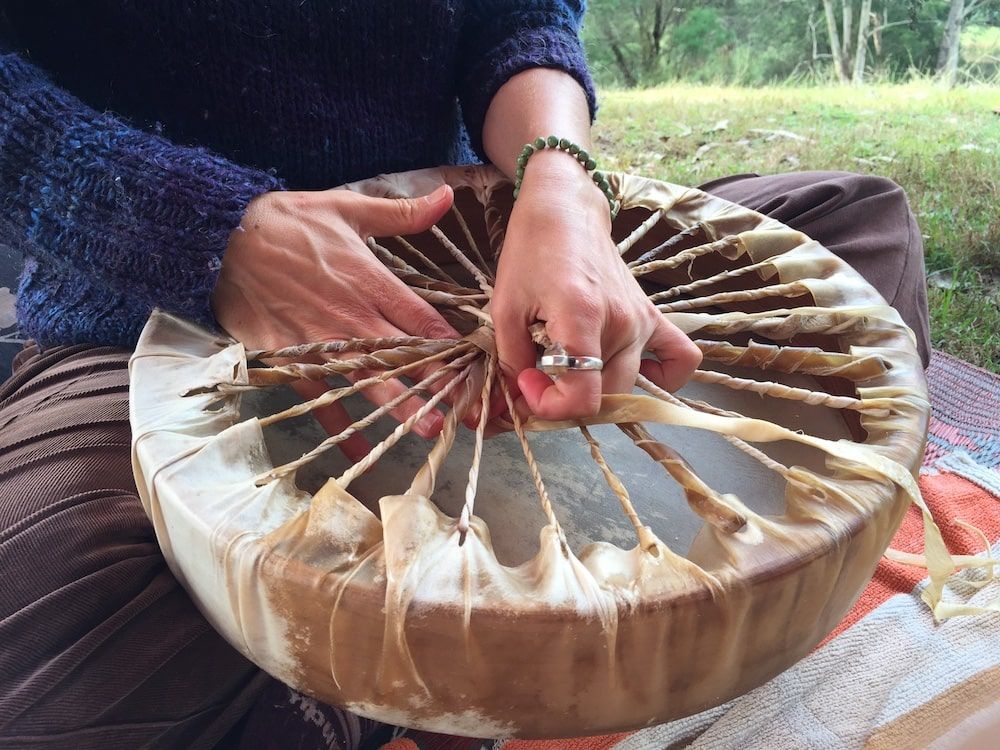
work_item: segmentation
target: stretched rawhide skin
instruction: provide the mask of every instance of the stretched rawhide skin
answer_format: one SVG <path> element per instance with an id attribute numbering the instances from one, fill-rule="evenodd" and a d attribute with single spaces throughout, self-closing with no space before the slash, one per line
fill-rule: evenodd
<path id="1" fill-rule="evenodd" d="M 346 188 L 378 196 L 420 195 L 447 181 L 456 191 L 456 208 L 432 231 L 409 238 L 375 238 L 368 246 L 391 270 L 444 313 L 465 338 L 444 342 L 404 339 L 314 343 L 263 353 L 160 312 L 152 314 L 130 365 L 134 468 L 142 497 L 169 565 L 214 626 L 241 652 L 279 679 L 323 701 L 396 724 L 474 736 L 564 737 L 624 730 L 677 718 L 716 705 L 759 685 L 800 659 L 834 627 L 858 597 L 911 501 L 921 503 L 913 477 L 923 450 L 928 413 L 925 384 L 910 331 L 871 287 L 819 244 L 771 219 L 703 192 L 629 175 L 610 176 L 623 204 L 613 231 L 623 258 L 667 317 L 700 345 L 705 361 L 689 385 L 673 395 L 640 378 L 635 394 L 604 397 L 599 415 L 585 423 L 505 422 L 498 438 L 461 426 L 461 416 L 493 389 L 500 389 L 488 304 L 512 194 L 510 182 L 488 167 L 434 169 L 361 181 Z M 453 402 L 439 440 L 427 443 L 355 394 L 374 382 L 405 377 L 432 405 Z M 339 437 L 322 434 L 309 415 L 311 408 L 343 398 L 357 423 Z M 355 429 L 364 429 L 376 447 L 367 459 L 351 466 L 335 447 Z M 331 391 L 318 401 L 297 406 L 286 385 L 298 378 L 329 379 Z M 933 566 L 926 600 L 935 609 L 948 571 Z M 444 395 L 431 397 L 422 364 L 437 361 Z M 925 509 L 929 550 L 941 540 Z M 366 378 L 353 385 L 340 375 L 363 368 Z M 535 327 L 536 341 L 551 346 L 543 328 Z"/>

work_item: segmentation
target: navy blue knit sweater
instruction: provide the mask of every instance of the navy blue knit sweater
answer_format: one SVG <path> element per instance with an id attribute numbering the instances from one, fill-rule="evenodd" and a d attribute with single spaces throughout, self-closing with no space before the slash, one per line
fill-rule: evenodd
<path id="1" fill-rule="evenodd" d="M 513 74 L 535 66 L 557 67 L 577 77 L 593 104 L 593 92 L 577 33 L 583 9 L 581 0 L 267 0 L 5 0 L 0 10 L 0 240 L 30 257 L 17 295 L 23 331 L 45 343 L 133 344 L 151 307 L 155 305 L 210 323 L 210 300 L 228 238 L 253 196 L 274 189 L 321 189 L 380 173 L 465 161 L 479 151 L 482 123 L 492 95 Z"/>

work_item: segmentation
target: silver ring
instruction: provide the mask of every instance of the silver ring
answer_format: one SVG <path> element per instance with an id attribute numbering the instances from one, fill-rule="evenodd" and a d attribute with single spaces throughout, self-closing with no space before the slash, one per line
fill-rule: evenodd
<path id="1" fill-rule="evenodd" d="M 563 354 L 546 354 L 540 357 L 540 369 L 545 372 L 557 374 L 567 371 L 602 371 L 604 364 L 603 360 L 599 357 L 585 356 L 578 356 Z"/>

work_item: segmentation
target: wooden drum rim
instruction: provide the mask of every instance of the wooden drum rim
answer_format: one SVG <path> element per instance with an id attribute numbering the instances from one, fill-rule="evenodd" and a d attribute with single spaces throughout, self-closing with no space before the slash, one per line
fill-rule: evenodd
<path id="1" fill-rule="evenodd" d="M 260 507 L 287 509 L 274 529 L 236 531 L 239 501 L 232 487 L 271 465 L 259 425 L 234 424 L 237 411 L 224 397 L 217 413 L 205 410 L 221 399 L 211 393 L 189 396 L 181 403 L 179 390 L 203 383 L 207 372 L 246 378 L 241 347 L 161 312 L 154 312 L 131 361 L 133 462 L 141 496 L 169 564 L 206 616 L 236 648 L 280 680 L 327 702 L 340 704 L 372 718 L 460 735 L 558 737 L 608 733 L 678 718 L 717 705 L 764 682 L 807 654 L 853 606 L 914 497 L 914 478 L 923 452 L 929 412 L 923 373 L 911 334 L 897 315 L 855 271 L 804 236 L 743 207 L 692 189 L 623 174 L 608 175 L 613 189 L 624 201 L 618 223 L 661 212 L 660 222 L 689 211 L 708 234 L 783 231 L 788 242 L 799 236 L 800 257 L 821 259 L 813 306 L 867 311 L 842 337 L 862 356 L 877 355 L 888 365 L 881 374 L 863 381 L 859 396 L 890 405 L 884 415 L 880 410 L 860 410 L 867 441 L 841 441 L 844 454 L 835 460 L 845 473 L 820 482 L 831 493 L 841 492 L 839 481 L 858 487 L 859 497 L 823 495 L 830 518 L 754 519 L 744 538 L 727 540 L 720 532 L 706 531 L 705 558 L 722 561 L 709 575 L 718 585 L 694 585 L 696 572 L 676 572 L 683 585 L 636 584 L 635 591 L 655 595 L 608 599 L 611 619 L 601 622 L 578 598 L 511 611 L 509 601 L 528 601 L 527 593 L 480 600 L 470 612 L 461 600 L 405 602 L 398 631 L 405 642 L 405 657 L 386 644 L 393 639 L 387 624 L 387 589 L 328 576 L 309 561 L 321 558 L 318 546 L 303 552 L 288 529 L 301 528 L 304 540 L 328 533 L 299 511 L 313 502 L 283 478 L 258 493 Z M 510 207 L 510 183 L 491 167 L 447 167 L 379 177 L 345 186 L 348 190 L 391 197 L 424 194 L 445 181 L 467 200 L 473 194 L 494 220 Z M 299 627 L 284 609 L 288 598 L 301 603 L 305 625 Z M 414 528 L 433 521 L 432 510 L 412 510 Z M 219 467 L 217 479 L 204 470 L 182 468 L 214 460 Z M 354 515 L 363 534 L 375 528 L 360 511 Z M 272 518 L 250 502 L 246 518 Z M 353 625 L 352 641 L 346 645 L 338 629 Z M 676 319 L 700 326 L 697 310 Z M 648 559 L 636 563 L 637 576 L 647 576 Z M 328 655 L 324 650 L 346 649 L 356 656 Z M 349 564 L 379 580 L 354 557 Z M 476 550 L 463 552 L 478 571 Z M 222 445 L 217 434 L 225 431 L 234 446 Z M 365 546 L 357 556 L 385 554 Z M 633 401 L 606 402 L 625 411 Z M 331 513 L 341 513 L 339 500 L 329 500 Z M 801 500 L 815 511 L 821 500 Z M 793 532 L 809 538 L 800 548 Z"/>

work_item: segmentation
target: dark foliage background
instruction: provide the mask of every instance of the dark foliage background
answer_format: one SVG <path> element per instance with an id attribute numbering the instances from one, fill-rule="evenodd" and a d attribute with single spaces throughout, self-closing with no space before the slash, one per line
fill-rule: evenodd
<path id="1" fill-rule="evenodd" d="M 943 77 L 947 82 L 996 82 L 1000 73 L 1000 0 L 706 0 L 591 0 L 583 33 L 590 59 L 601 84 L 645 87 L 672 80 L 757 85 L 786 81 L 897 81 L 919 76 Z M 947 52 L 954 43 L 946 37 L 949 26 L 957 29 L 961 47 L 954 70 L 947 70 Z M 840 62 L 832 52 L 831 25 L 835 33 Z"/>

